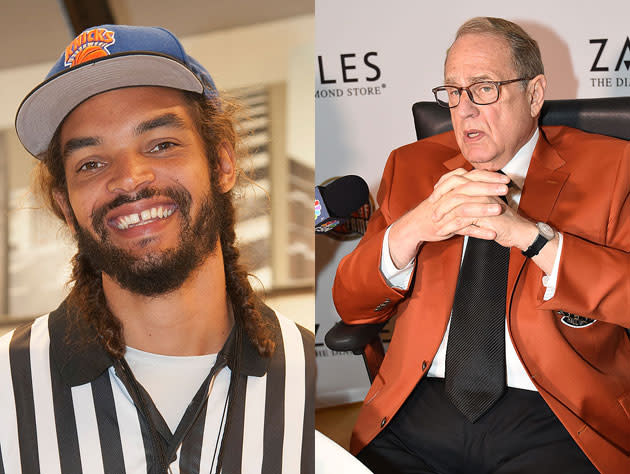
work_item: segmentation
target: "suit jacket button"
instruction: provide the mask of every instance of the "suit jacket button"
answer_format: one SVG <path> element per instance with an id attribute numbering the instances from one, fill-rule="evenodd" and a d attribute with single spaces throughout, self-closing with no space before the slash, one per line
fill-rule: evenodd
<path id="1" fill-rule="evenodd" d="M 378 311 L 376 312 L 383 310 L 390 302 L 388 298 L 387 300 L 386 300 L 378 305 L 374 310 L 374 311 Z"/>
<path id="2" fill-rule="evenodd" d="M 380 427 L 382 428 L 386 425 L 387 421 L 387 417 L 385 417 L 381 420 Z"/>
<path id="3" fill-rule="evenodd" d="M 425 362 L 424 360 L 422 363 L 422 369 L 423 371 L 426 370 L 427 364 L 426 360 Z"/>

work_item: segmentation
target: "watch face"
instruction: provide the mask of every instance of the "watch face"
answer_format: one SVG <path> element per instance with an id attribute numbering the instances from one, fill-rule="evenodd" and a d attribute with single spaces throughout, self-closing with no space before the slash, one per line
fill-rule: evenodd
<path id="1" fill-rule="evenodd" d="M 555 232 L 548 224 L 541 222 L 539 222 L 536 224 L 541 235 L 547 239 L 547 240 L 551 240 L 555 236 Z"/>

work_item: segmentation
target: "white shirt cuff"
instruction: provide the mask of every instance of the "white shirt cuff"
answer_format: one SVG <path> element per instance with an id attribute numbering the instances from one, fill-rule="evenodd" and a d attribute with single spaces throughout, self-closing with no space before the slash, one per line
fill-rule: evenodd
<path id="1" fill-rule="evenodd" d="M 563 237 L 562 233 L 558 233 L 559 240 L 558 244 L 558 248 L 553 267 L 551 274 L 543 276 L 542 282 L 546 289 L 543 299 L 545 301 L 550 300 L 555 294 L 556 289 L 560 258 L 561 256 L 563 241 Z"/>
<path id="2" fill-rule="evenodd" d="M 381 255 L 380 268 L 381 273 L 389 286 L 396 289 L 406 290 L 410 283 L 413 273 L 415 258 L 410 261 L 404 268 L 400 269 L 396 268 L 391 258 L 388 241 L 391 225 L 387 230 L 384 236 Z"/>

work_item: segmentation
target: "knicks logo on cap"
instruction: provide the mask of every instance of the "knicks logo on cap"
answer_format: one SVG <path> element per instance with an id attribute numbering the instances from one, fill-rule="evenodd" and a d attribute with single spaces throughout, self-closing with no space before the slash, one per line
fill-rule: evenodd
<path id="1" fill-rule="evenodd" d="M 103 28 L 96 28 L 91 30 L 85 31 L 78 36 L 69 44 L 65 50 L 65 59 L 64 63 L 66 67 L 74 66 L 91 60 L 109 55 L 110 53 L 107 48 L 115 43 L 115 32 Z"/>

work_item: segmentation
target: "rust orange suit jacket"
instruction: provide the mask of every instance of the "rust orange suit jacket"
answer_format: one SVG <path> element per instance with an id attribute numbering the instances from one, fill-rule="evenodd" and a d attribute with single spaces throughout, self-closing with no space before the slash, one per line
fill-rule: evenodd
<path id="1" fill-rule="evenodd" d="M 555 296 L 543 302 L 542 271 L 514 248 L 510 255 L 506 315 L 511 339 L 530 378 L 552 410 L 598 469 L 605 473 L 630 473 L 630 341 L 624 328 L 630 327 L 630 143 L 565 127 L 544 127 L 534 152 L 522 192 L 519 212 L 535 221 L 547 222 L 563 233 L 564 240 Z M 383 235 L 389 225 L 428 196 L 441 175 L 458 167 L 470 168 L 458 149 L 452 131 L 398 148 L 389 157 L 377 195 L 379 206 L 357 248 L 340 262 L 333 288 L 333 297 L 338 312 L 346 323 L 376 323 L 397 315 L 394 333 L 383 363 L 363 405 L 353 433 L 351 449 L 355 454 L 385 427 L 430 366 L 443 337 L 450 315 L 463 246 L 463 236 L 422 246 L 417 256 L 414 277 L 407 292 L 389 287 L 379 271 Z M 579 329 L 561 324 L 560 310 L 597 320 L 594 324 Z"/>

